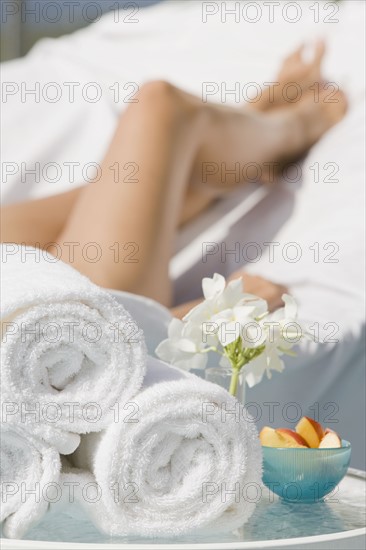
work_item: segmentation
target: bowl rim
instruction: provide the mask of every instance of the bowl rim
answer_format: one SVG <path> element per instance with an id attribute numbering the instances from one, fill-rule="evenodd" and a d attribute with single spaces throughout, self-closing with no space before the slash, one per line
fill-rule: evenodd
<path id="1" fill-rule="evenodd" d="M 262 445 L 261 444 L 262 448 L 269 449 L 277 451 L 303 451 L 307 452 L 312 451 L 316 451 L 320 452 L 325 451 L 331 451 L 338 452 L 342 450 L 347 449 L 351 450 L 353 445 L 347 440 L 341 439 L 342 445 L 341 447 L 326 447 L 322 448 L 294 447 L 274 447 Z"/>

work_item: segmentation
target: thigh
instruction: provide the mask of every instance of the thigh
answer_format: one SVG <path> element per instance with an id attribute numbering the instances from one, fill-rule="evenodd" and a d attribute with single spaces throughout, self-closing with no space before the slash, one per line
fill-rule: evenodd
<path id="1" fill-rule="evenodd" d="M 44 248 L 50 243 L 54 242 L 64 226 L 78 196 L 82 188 L 81 187 L 68 192 L 41 199 L 8 205 L 1 208 L 1 229 L 0 238 L 1 242 L 23 243 L 27 245 Z"/>

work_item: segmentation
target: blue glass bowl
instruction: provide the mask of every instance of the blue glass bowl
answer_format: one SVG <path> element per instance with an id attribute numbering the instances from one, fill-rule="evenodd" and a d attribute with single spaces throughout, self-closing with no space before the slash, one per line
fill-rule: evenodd
<path id="1" fill-rule="evenodd" d="M 351 445 L 348 441 L 342 440 L 342 448 L 277 448 L 262 446 L 263 456 L 263 483 L 272 491 L 285 501 L 294 502 L 308 503 L 321 501 L 325 496 L 337 491 L 337 486 L 346 474 L 350 462 L 351 450 Z"/>

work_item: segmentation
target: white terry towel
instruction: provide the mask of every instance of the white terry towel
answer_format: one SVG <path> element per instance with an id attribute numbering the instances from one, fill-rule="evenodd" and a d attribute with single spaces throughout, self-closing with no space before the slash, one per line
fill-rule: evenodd
<path id="1" fill-rule="evenodd" d="M 80 487 L 91 482 L 91 473 L 99 491 L 99 498 L 93 503 L 80 499 L 98 529 L 112 536 L 128 536 L 164 537 L 208 531 L 214 533 L 233 530 L 247 521 L 256 506 L 250 490 L 260 491 L 262 465 L 260 444 L 255 426 L 241 405 L 222 388 L 149 357 L 144 389 L 134 399 L 129 410 L 121 410 L 119 417 L 104 433 L 83 436 L 81 445 L 71 457 L 74 465 L 86 472 L 79 477 Z"/>
<path id="2" fill-rule="evenodd" d="M 28 433 L 20 426 L 9 424 L 4 424 L 0 427 L 1 432 L 0 488 L 1 508 L 0 520 L 3 524 L 3 534 L 9 538 L 21 538 L 31 526 L 40 520 L 52 502 L 58 499 L 59 487 L 58 483 L 60 475 L 61 466 L 59 452 L 39 439 Z"/>
<path id="3" fill-rule="evenodd" d="M 1 363 L 2 422 L 15 423 L 26 426 L 64 454 L 74 451 L 80 440 L 79 434 L 99 431 L 109 424 L 116 402 L 127 401 L 140 389 L 146 365 L 146 349 L 143 334 L 126 310 L 106 291 L 96 286 L 75 270 L 44 251 L 16 245 L 3 244 L 0 249 L 1 255 L 1 326 L 2 330 Z"/>

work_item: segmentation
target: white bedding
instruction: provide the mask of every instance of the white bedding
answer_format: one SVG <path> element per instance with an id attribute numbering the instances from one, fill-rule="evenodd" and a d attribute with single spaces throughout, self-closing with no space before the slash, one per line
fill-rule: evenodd
<path id="1" fill-rule="evenodd" d="M 220 14 L 209 17 L 203 23 L 202 2 L 168 0 L 140 11 L 135 24 L 122 21 L 116 22 L 115 12 L 108 13 L 98 22 L 76 33 L 57 39 L 42 39 L 25 58 L 2 64 L 3 96 L 2 130 L 5 138 L 2 145 L 3 179 L 2 197 L 4 202 L 13 202 L 29 197 L 34 198 L 56 193 L 83 183 L 83 173 L 91 177 L 92 169 L 87 163 L 100 162 L 116 125 L 118 113 L 126 107 L 126 102 L 140 84 L 153 79 L 165 79 L 199 96 L 205 83 L 214 83 L 232 88 L 239 81 L 241 91 L 248 82 L 262 83 L 274 79 L 282 58 L 300 43 L 321 35 L 328 38 L 329 50 L 325 65 L 326 76 L 345 87 L 352 100 L 359 99 L 364 91 L 362 33 L 364 7 L 362 2 L 348 0 L 338 13 L 331 17 L 331 11 L 320 3 L 320 23 L 314 23 L 314 12 L 305 4 L 300 6 L 302 16 L 297 23 L 288 23 L 282 15 L 286 1 L 276 8 L 274 23 L 269 23 L 268 10 L 263 4 L 261 19 L 256 23 L 249 23 L 242 18 L 238 24 L 231 16 L 222 24 Z M 22 176 L 21 162 L 30 170 L 38 161 L 43 169 L 38 182 L 32 174 Z M 321 23 L 326 16 L 338 19 L 338 23 Z M 236 98 L 229 94 L 226 101 L 234 103 Z M 225 2 L 228 11 L 236 2 Z M 220 93 L 209 97 L 220 102 Z M 58 163 L 59 169 L 53 167 L 47 163 Z M 339 36 L 346 36 L 348 40 L 339 40 Z M 101 96 L 94 103 L 92 98 Z"/>
<path id="2" fill-rule="evenodd" d="M 226 225 L 213 231 L 209 212 L 202 224 L 207 229 L 200 240 L 223 242 L 229 250 L 238 242 L 241 250 L 247 242 L 257 242 L 263 254 L 259 262 L 248 264 L 248 270 L 287 284 L 299 302 L 301 316 L 318 322 L 327 335 L 333 328 L 324 329 L 325 322 L 335 323 L 341 344 L 310 347 L 296 363 L 289 362 L 286 374 L 260 386 L 251 395 L 260 403 L 275 395 L 278 402 L 295 401 L 304 409 L 314 402 L 325 403 L 336 399 L 343 430 L 351 440 L 354 431 L 354 465 L 364 467 L 364 444 L 356 435 L 365 429 L 353 417 L 364 418 L 364 373 L 362 340 L 364 325 L 364 125 L 364 37 L 365 3 L 348 0 L 335 7 L 329 2 L 319 3 L 319 22 L 314 22 L 315 13 L 310 2 L 298 2 L 302 15 L 296 23 L 290 23 L 282 16 L 286 1 L 275 8 L 274 22 L 270 23 L 266 3 L 257 3 L 263 14 L 255 24 L 229 17 L 223 24 L 219 13 L 202 21 L 202 3 L 198 1 L 167 1 L 139 12 L 137 24 L 115 23 L 113 12 L 104 16 L 101 21 L 73 35 L 54 40 L 43 39 L 26 58 L 2 65 L 2 80 L 12 89 L 40 86 L 40 100 L 37 104 L 30 94 L 23 102 L 20 92 L 9 96 L 3 105 L 2 136 L 3 204 L 62 192 L 82 183 L 85 172 L 91 177 L 91 164 L 100 162 L 116 125 L 119 113 L 127 106 L 122 100 L 138 86 L 151 79 L 165 79 L 199 96 L 204 82 L 226 83 L 228 88 L 255 81 L 261 84 L 273 80 L 285 55 L 300 43 L 321 36 L 326 36 L 328 51 L 324 67 L 326 77 L 344 87 L 351 103 L 348 115 L 315 146 L 305 160 L 302 185 L 284 185 L 266 197 L 247 199 L 247 190 L 239 191 L 233 203 L 251 200 L 258 205 L 249 212 L 243 202 L 243 216 L 226 218 Z M 201 276 L 217 271 L 226 275 L 241 266 L 231 254 L 222 263 L 220 254 L 210 256 L 207 262 L 201 262 L 199 239 L 193 248 L 185 248 L 198 225 L 187 230 L 178 243 L 181 254 L 172 260 L 172 272 L 176 279 L 176 297 L 179 302 L 198 294 Z M 280 255 L 285 245 L 295 240 L 303 256 L 296 264 L 284 261 Z M 21 165 L 31 169 L 37 161 L 44 170 L 39 179 L 30 175 L 23 182 Z M 101 99 L 93 104 L 85 100 L 80 90 L 93 95 L 92 81 L 101 91 Z M 55 103 L 45 100 L 56 90 L 46 85 L 55 81 L 63 98 Z M 275 261 L 270 263 L 264 242 L 277 242 Z M 325 163 L 336 163 L 338 182 L 321 181 L 332 174 L 334 166 Z M 220 206 L 220 215 L 232 209 L 233 197 Z M 69 97 L 70 82 L 77 83 L 73 103 Z M 320 181 L 314 182 L 314 163 L 319 163 Z M 333 251 L 337 263 L 325 263 L 324 258 Z M 314 261 L 314 243 L 319 243 L 319 262 Z M 120 102 L 113 100 L 119 82 Z M 235 6 L 235 2 L 225 2 L 227 9 Z M 74 177 L 70 177 L 71 165 L 74 161 Z M 52 166 L 46 163 L 58 163 L 58 171 Z M 220 102 L 220 94 L 210 98 Z"/>

